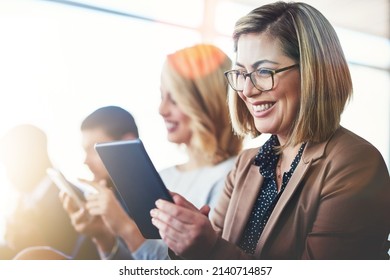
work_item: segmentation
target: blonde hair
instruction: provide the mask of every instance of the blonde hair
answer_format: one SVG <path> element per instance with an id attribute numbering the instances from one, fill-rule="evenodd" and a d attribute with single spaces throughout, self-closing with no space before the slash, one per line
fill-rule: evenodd
<path id="1" fill-rule="evenodd" d="M 212 164 L 216 164 L 230 157 L 238 154 L 242 147 L 242 139 L 234 134 L 230 121 L 227 100 L 227 84 L 223 73 L 231 68 L 231 61 L 229 57 L 218 48 L 212 45 L 202 44 L 180 50 L 167 56 L 167 59 L 163 69 L 163 77 L 168 85 L 170 93 L 172 97 L 180 108 L 190 119 L 190 125 L 192 133 L 191 144 L 191 148 L 204 158 L 206 163 Z"/>
<path id="2" fill-rule="evenodd" d="M 328 138 L 340 126 L 340 118 L 346 103 L 352 95 L 352 83 L 349 69 L 336 33 L 334 29 L 325 17 L 316 9 L 306 3 L 293 3 L 277 2 L 272 4 L 265 5 L 255 9 L 237 21 L 233 35 L 235 52 L 237 52 L 237 43 L 241 35 L 250 33 L 265 34 L 278 40 L 285 54 L 299 64 L 301 80 L 300 107 L 290 132 L 290 137 L 286 145 L 295 145 L 306 141 L 321 142 Z M 239 135 L 249 134 L 256 137 L 261 133 L 256 130 L 253 118 L 244 103 L 235 91 L 229 93 L 229 104 L 233 127 Z"/>

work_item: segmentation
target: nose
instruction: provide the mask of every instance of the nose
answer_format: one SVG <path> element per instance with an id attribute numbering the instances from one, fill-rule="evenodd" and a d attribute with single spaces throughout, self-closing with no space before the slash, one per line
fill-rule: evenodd
<path id="1" fill-rule="evenodd" d="M 88 165 L 89 161 L 87 156 L 85 156 L 84 159 L 84 164 L 88 166 L 89 164 Z"/>
<path id="2" fill-rule="evenodd" d="M 86 152 L 84 156 L 84 164 L 88 166 L 89 168 L 91 160 L 91 156 L 90 153 Z"/>
<path id="3" fill-rule="evenodd" d="M 168 115 L 169 111 L 168 105 L 165 99 L 162 99 L 159 106 L 159 114 L 163 117 Z"/>
<path id="4" fill-rule="evenodd" d="M 252 81 L 249 76 L 246 76 L 245 79 L 244 88 L 242 92 L 244 96 L 249 97 L 251 97 L 258 94 L 259 94 L 263 93 L 257 89 L 252 82 Z"/>

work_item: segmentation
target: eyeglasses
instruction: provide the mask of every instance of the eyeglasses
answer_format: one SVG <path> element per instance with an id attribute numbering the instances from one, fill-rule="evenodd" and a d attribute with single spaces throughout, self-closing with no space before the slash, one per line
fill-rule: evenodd
<path id="1" fill-rule="evenodd" d="M 261 91 L 268 91 L 273 89 L 274 85 L 274 75 L 276 74 L 293 68 L 299 66 L 299 64 L 295 64 L 290 66 L 275 70 L 265 68 L 261 68 L 257 69 L 253 72 L 247 73 L 241 70 L 231 70 L 224 73 L 227 80 L 232 89 L 236 91 L 243 91 L 246 79 L 249 76 L 250 80 L 255 88 Z"/>

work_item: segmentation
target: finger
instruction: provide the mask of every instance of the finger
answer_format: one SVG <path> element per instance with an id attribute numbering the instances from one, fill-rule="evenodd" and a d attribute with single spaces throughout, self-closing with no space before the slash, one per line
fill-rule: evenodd
<path id="1" fill-rule="evenodd" d="M 178 205 L 182 206 L 186 208 L 193 209 L 197 209 L 192 203 L 187 200 L 181 195 L 177 193 L 173 192 L 170 191 L 170 193 L 174 203 Z"/>
<path id="2" fill-rule="evenodd" d="M 100 197 L 99 193 L 95 194 L 89 193 L 90 194 L 86 194 L 85 197 L 86 201 L 90 202 L 93 201 L 97 201 L 101 198 Z"/>
<path id="3" fill-rule="evenodd" d="M 196 207 L 191 204 L 187 204 L 184 206 L 179 205 L 169 202 L 165 200 L 160 199 L 156 201 L 157 210 L 158 209 L 167 214 L 167 215 L 175 218 L 186 224 L 191 224 L 192 222 L 193 217 L 195 213 L 199 213 L 199 211 Z M 180 201 L 181 197 L 180 195 L 179 199 Z"/>
<path id="4" fill-rule="evenodd" d="M 59 193 L 59 198 L 61 202 L 62 203 L 63 203 L 66 196 L 66 193 L 65 192 L 61 190 Z"/>
<path id="5" fill-rule="evenodd" d="M 152 209 L 150 213 L 152 218 L 153 218 L 161 222 L 166 225 L 164 228 L 169 227 L 179 232 L 181 232 L 185 233 L 189 230 L 185 228 L 187 225 L 191 226 L 193 219 L 193 215 L 187 215 L 185 212 L 184 214 L 180 211 L 189 211 L 183 208 L 179 209 L 182 208 L 173 204 L 172 205 L 174 206 L 173 210 L 166 212 L 159 209 L 158 208 Z"/>
<path id="6" fill-rule="evenodd" d="M 89 184 L 93 184 L 95 182 L 93 181 L 82 178 L 78 178 L 77 180 L 79 180 L 81 182 Z"/>
<path id="7" fill-rule="evenodd" d="M 172 197 L 175 204 L 186 208 L 189 209 L 194 210 L 198 210 L 192 203 L 187 200 L 182 196 L 178 194 L 174 194 Z"/>
<path id="8" fill-rule="evenodd" d="M 80 209 L 75 202 L 68 194 L 64 193 L 62 194 L 63 204 L 63 208 L 70 214 L 75 212 L 79 210 Z"/>
<path id="9" fill-rule="evenodd" d="M 91 220 L 91 216 L 90 216 L 88 211 L 87 210 L 82 208 L 72 214 L 71 217 L 72 222 L 74 225 L 77 224 L 87 223 Z"/>
<path id="10" fill-rule="evenodd" d="M 107 209 L 104 204 L 100 203 L 100 201 L 88 201 L 85 206 L 89 214 L 94 215 L 92 216 L 102 215 L 106 214 L 106 209 Z"/>
<path id="11" fill-rule="evenodd" d="M 87 193 L 85 196 L 87 200 L 107 200 L 112 194 L 112 196 L 114 195 L 112 191 L 112 190 L 107 187 L 106 187 L 105 183 L 102 183 L 102 185 L 96 186 L 94 187 L 96 188 L 98 192 L 96 193 Z M 105 182 L 104 180 L 101 181 Z"/>
<path id="12" fill-rule="evenodd" d="M 207 205 L 205 205 L 201 207 L 200 212 L 207 217 L 209 217 L 209 214 L 211 210 L 209 206 Z"/>
<path id="13" fill-rule="evenodd" d="M 168 242 L 169 239 L 170 241 L 171 242 L 177 242 L 177 240 L 180 240 L 180 232 L 170 225 L 157 218 L 152 218 L 152 224 L 159 229 L 159 231 L 160 235 L 163 240 Z"/>
<path id="14" fill-rule="evenodd" d="M 101 181 L 90 183 L 94 188 L 98 190 L 98 192 L 105 190 L 109 189 L 108 188 L 107 185 L 107 181 L 104 179 L 99 180 Z"/>
<path id="15" fill-rule="evenodd" d="M 181 232 L 159 220 L 154 218 L 153 217 L 152 222 L 159 230 L 160 235 L 165 244 L 177 255 L 181 255 L 181 254 L 184 250 L 187 243 L 185 240 L 186 236 L 186 233 Z"/>

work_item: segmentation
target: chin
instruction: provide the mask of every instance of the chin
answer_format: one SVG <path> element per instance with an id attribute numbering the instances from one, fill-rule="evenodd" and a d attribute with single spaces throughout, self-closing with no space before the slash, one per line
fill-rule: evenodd
<path id="1" fill-rule="evenodd" d="M 256 125 L 256 129 L 262 134 L 275 134 L 275 131 L 274 130 L 269 128 L 269 127 L 260 126 Z"/>
<path id="2" fill-rule="evenodd" d="M 178 144 L 181 143 L 180 139 L 181 138 L 174 135 L 168 135 L 168 140 L 169 142 Z"/>

